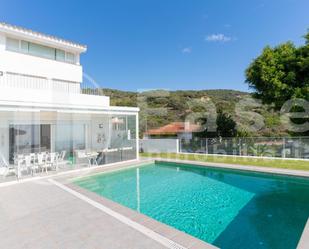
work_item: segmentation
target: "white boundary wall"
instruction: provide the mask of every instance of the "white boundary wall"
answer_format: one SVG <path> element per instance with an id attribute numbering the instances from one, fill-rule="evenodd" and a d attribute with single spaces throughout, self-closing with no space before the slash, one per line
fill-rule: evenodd
<path id="1" fill-rule="evenodd" d="M 179 153 L 179 140 L 177 139 L 141 139 L 139 143 L 140 145 L 140 151 L 147 153 Z"/>

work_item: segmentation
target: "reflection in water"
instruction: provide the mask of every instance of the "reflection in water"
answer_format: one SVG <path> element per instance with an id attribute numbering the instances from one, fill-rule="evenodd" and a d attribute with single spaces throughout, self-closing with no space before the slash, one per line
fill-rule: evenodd
<path id="1" fill-rule="evenodd" d="M 140 212 L 140 175 L 139 168 L 137 168 L 136 171 L 136 192 L 137 198 L 136 196 L 137 202 L 137 211 Z"/>

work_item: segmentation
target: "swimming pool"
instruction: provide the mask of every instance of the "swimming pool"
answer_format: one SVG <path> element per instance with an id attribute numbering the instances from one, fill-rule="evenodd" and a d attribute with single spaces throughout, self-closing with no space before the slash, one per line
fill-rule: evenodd
<path id="1" fill-rule="evenodd" d="M 96 175 L 75 180 L 74 183 L 82 187 L 137 211 L 207 242 L 224 249 L 247 249 L 254 248 L 277 249 L 295 249 L 299 240 L 309 215 L 309 179 L 275 175 L 214 168 L 175 163 L 157 162 L 145 166 Z"/>

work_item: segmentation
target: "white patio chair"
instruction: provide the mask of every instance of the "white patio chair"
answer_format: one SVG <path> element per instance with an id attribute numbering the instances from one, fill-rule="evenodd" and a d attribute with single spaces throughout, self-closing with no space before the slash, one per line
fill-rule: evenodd
<path id="1" fill-rule="evenodd" d="M 58 156 L 57 165 L 59 169 L 59 166 L 65 165 L 69 163 L 69 161 L 67 160 L 65 160 L 66 152 L 64 149 Z"/>
<path id="2" fill-rule="evenodd" d="M 75 150 L 75 153 L 78 164 L 79 163 L 86 160 L 88 161 L 88 159 L 86 153 L 86 151 L 84 150 Z M 89 162 L 88 162 L 88 166 L 89 166 Z"/>
<path id="3" fill-rule="evenodd" d="M 31 156 L 32 163 L 35 163 L 36 158 L 36 154 L 34 153 L 30 153 L 30 158 Z"/>
<path id="4" fill-rule="evenodd" d="M 17 175 L 16 172 L 16 168 L 13 166 L 8 164 L 6 160 L 1 153 L 0 158 L 0 175 L 4 176 L 2 177 L 4 178 L 9 175 L 13 173 L 16 175 Z"/>
<path id="5" fill-rule="evenodd" d="M 31 168 L 27 167 L 25 163 L 25 159 L 24 156 L 20 155 L 17 160 L 16 165 L 15 163 L 17 170 L 17 176 L 18 180 L 22 175 L 22 172 L 25 171 L 29 172 L 27 173 L 31 172 Z"/>
<path id="6" fill-rule="evenodd" d="M 58 152 L 54 152 L 53 155 L 54 159 L 53 162 L 53 166 L 54 170 L 58 171 L 58 167 L 59 153 Z"/>
<path id="7" fill-rule="evenodd" d="M 14 157 L 14 164 L 17 165 L 18 164 L 18 160 L 24 160 L 25 155 L 21 154 L 15 154 Z"/>
<path id="8" fill-rule="evenodd" d="M 98 166 L 97 157 L 100 154 L 97 152 L 90 152 L 85 154 L 88 161 L 88 165 L 89 167 L 93 165 L 94 165 Z"/>
<path id="9" fill-rule="evenodd" d="M 54 152 L 50 153 L 49 154 L 46 161 L 45 166 L 46 172 L 47 174 L 47 168 L 49 168 L 57 170 L 57 154 Z"/>
<path id="10" fill-rule="evenodd" d="M 46 153 L 39 153 L 37 156 L 36 166 L 40 169 L 41 169 L 41 172 L 43 172 L 44 166 L 45 167 L 46 171 L 47 173 L 47 166 L 46 168 L 45 165 L 46 167 Z"/>
<path id="11" fill-rule="evenodd" d="M 25 158 L 25 167 L 31 171 L 32 177 L 39 169 L 39 168 L 35 163 L 35 157 L 32 155 L 26 155 Z"/>

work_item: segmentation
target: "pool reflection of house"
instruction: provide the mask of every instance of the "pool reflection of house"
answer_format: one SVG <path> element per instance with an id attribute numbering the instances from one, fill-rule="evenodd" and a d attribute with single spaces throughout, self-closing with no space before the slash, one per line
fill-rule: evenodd
<path id="1" fill-rule="evenodd" d="M 72 157 L 77 150 L 104 152 L 107 158 L 104 162 L 110 162 L 137 158 L 138 130 L 138 108 L 110 106 L 110 98 L 104 95 L 93 86 L 83 87 L 83 72 L 79 56 L 87 50 L 86 46 L 4 23 L 0 23 L 0 155 L 3 161 L 13 164 L 16 156 L 46 152 L 50 153 L 55 152 L 66 154 L 67 158 Z M 109 158 L 109 150 L 113 156 Z"/>

